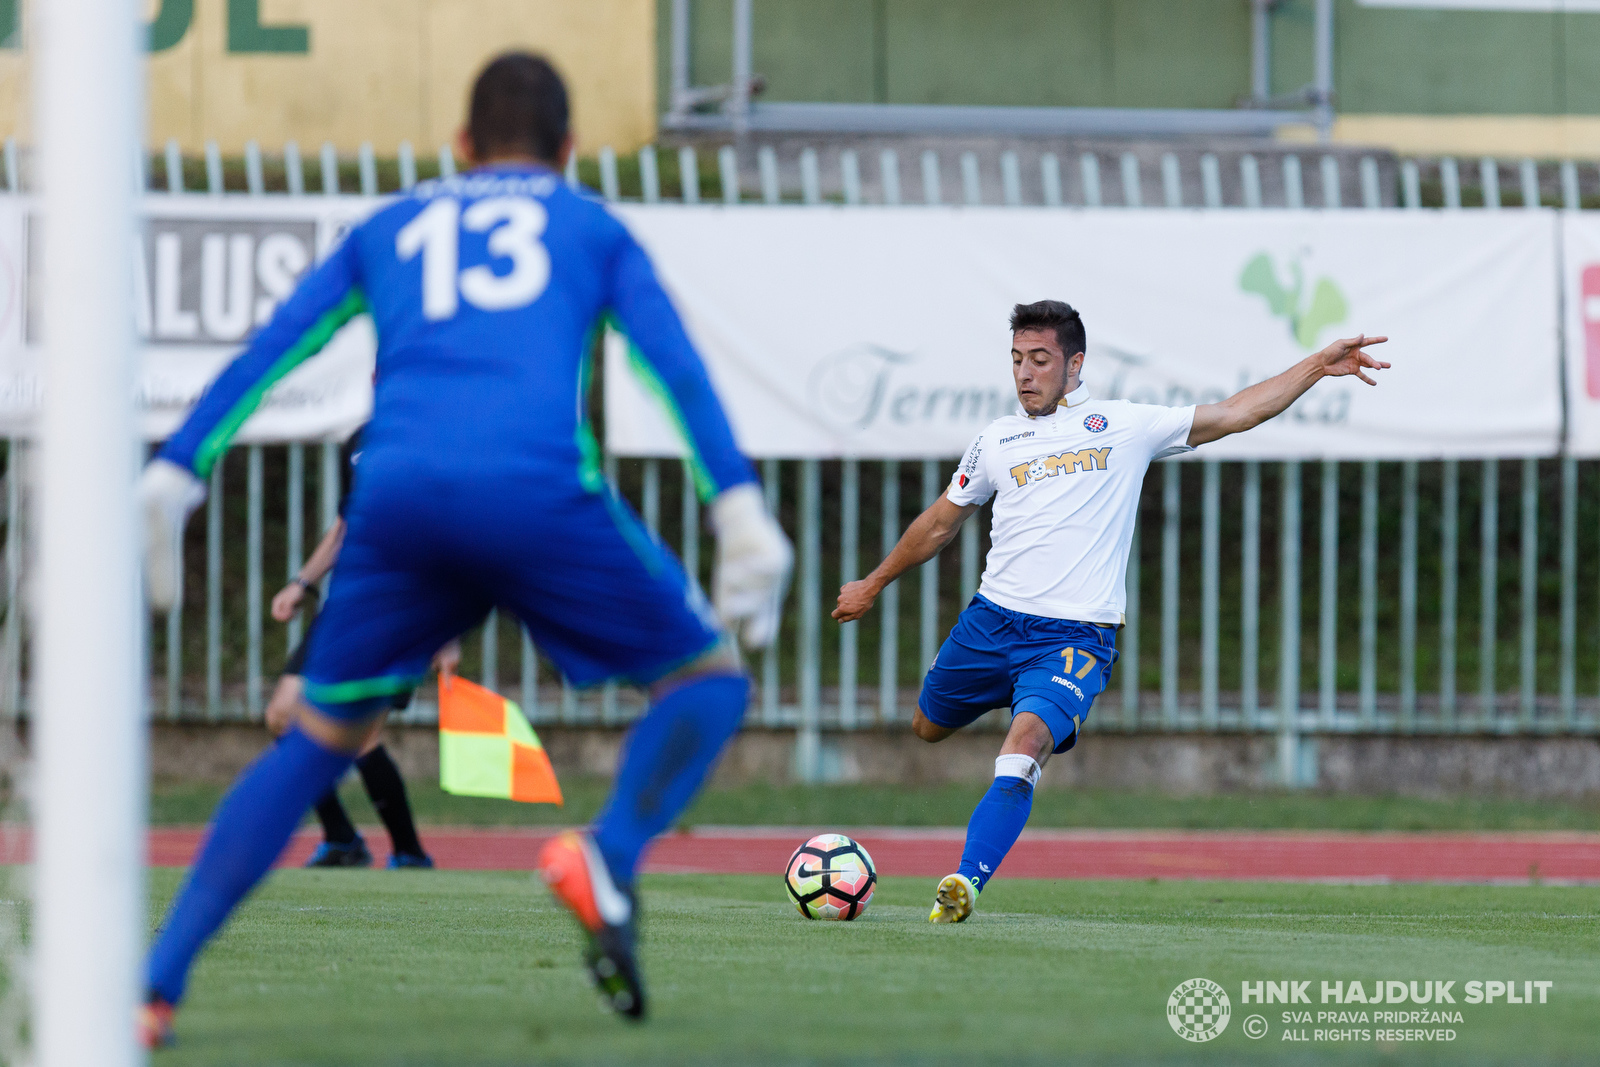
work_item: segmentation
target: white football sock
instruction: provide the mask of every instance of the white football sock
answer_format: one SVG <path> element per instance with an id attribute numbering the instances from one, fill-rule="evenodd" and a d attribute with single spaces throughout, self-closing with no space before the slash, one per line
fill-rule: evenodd
<path id="1" fill-rule="evenodd" d="M 1025 779 L 1031 785 L 1035 785 L 1041 776 L 1042 770 L 1036 759 L 1025 754 L 1015 753 L 1000 755 L 995 762 L 995 778 L 1011 776 Z"/>

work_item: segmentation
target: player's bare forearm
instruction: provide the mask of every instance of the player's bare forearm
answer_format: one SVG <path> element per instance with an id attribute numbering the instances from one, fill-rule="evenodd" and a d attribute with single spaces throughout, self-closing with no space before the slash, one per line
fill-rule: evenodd
<path id="1" fill-rule="evenodd" d="M 1354 375 L 1370 386 L 1376 384 L 1364 371 L 1390 368 L 1390 363 L 1377 360 L 1363 351 L 1365 347 L 1385 342 L 1388 338 L 1361 336 L 1335 341 L 1319 352 L 1312 354 L 1282 373 L 1245 389 L 1218 404 L 1198 405 L 1187 444 L 1197 446 L 1236 433 L 1247 431 L 1280 414 L 1323 378 Z"/>
<path id="2" fill-rule="evenodd" d="M 298 577 L 307 584 L 313 584 L 319 581 L 333 568 L 341 549 L 346 527 L 345 521 L 341 516 L 329 528 L 299 571 Z"/>
<path id="3" fill-rule="evenodd" d="M 888 556 L 866 578 L 843 585 L 832 617 L 841 622 L 853 621 L 862 617 L 871 607 L 884 588 L 907 571 L 935 557 L 953 538 L 966 518 L 976 510 L 975 506 L 955 504 L 942 494 L 935 502 L 912 522 Z"/>

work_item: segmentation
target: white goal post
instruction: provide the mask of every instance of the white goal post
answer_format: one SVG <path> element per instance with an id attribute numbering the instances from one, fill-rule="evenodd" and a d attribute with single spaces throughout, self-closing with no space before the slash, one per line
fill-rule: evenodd
<path id="1" fill-rule="evenodd" d="M 135 0 L 50 0 L 31 4 L 35 130 L 43 210 L 43 331 L 48 356 L 41 437 L 35 598 L 37 642 L 32 809 L 34 819 L 33 1048 L 39 1067 L 125 1067 L 142 1062 L 134 1031 L 145 923 L 144 854 L 146 747 L 134 487 L 138 457 L 133 416 L 134 347 L 131 246 L 134 221 L 134 167 L 142 125 L 142 4 Z"/>

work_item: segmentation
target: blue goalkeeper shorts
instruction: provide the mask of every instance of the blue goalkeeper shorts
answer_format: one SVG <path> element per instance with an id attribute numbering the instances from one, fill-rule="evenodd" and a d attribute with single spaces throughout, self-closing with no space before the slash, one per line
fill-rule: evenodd
<path id="1" fill-rule="evenodd" d="M 1015 705 L 1024 697 L 1039 697 L 1028 702 L 1027 710 L 1039 716 L 1049 726 L 1058 754 L 1072 747 L 1096 697 L 1106 689 L 1117 654 L 1113 627 L 1023 614 L 1000 606 L 979 595 L 974 597 L 941 647 L 923 683 L 918 706 L 929 721 L 947 728 L 963 728 L 991 709 Z"/>
<path id="2" fill-rule="evenodd" d="M 569 479 L 497 477 L 486 485 L 468 478 L 430 478 L 424 473 L 362 470 L 349 503 L 347 532 L 304 669 L 306 700 L 331 717 L 353 721 L 387 708 L 392 696 L 418 685 L 438 648 L 479 623 L 492 608 L 500 607 L 521 618 L 537 648 L 577 687 L 615 678 L 645 686 L 716 647 L 723 634 L 697 583 L 690 580 L 675 557 L 649 533 L 624 501 L 609 488 L 593 493 Z"/>

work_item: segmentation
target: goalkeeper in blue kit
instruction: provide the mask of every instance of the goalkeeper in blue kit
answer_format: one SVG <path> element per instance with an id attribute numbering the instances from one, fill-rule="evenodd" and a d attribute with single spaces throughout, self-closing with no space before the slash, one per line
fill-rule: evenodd
<path id="1" fill-rule="evenodd" d="M 473 87 L 461 148 L 475 166 L 460 176 L 422 183 L 357 226 L 301 284 L 198 402 L 142 477 L 149 593 L 158 609 L 174 600 L 176 542 L 211 469 L 266 392 L 357 315 L 371 315 L 378 339 L 374 402 L 337 571 L 304 670 L 304 698 L 294 726 L 240 777 L 215 814 L 206 840 L 151 949 L 142 1035 L 149 1046 L 166 1043 L 194 956 L 274 862 L 307 808 L 349 768 L 397 695 L 416 686 L 436 650 L 500 605 L 516 613 L 542 651 L 578 686 L 616 677 L 648 688 L 651 705 L 629 736 L 609 801 L 588 831 L 557 838 L 540 855 L 541 874 L 587 932 L 586 962 L 607 1004 L 627 1017 L 642 1018 L 646 1000 L 635 957 L 635 872 L 643 847 L 685 808 L 743 718 L 749 688 L 731 632 L 755 648 L 771 641 L 793 552 L 765 508 L 751 466 L 739 451 L 707 375 L 645 253 L 601 203 L 563 184 L 560 173 L 571 152 L 566 89 L 543 59 L 513 52 L 490 62 Z M 718 542 L 712 605 L 601 474 L 598 446 L 585 418 L 593 331 L 607 314 L 627 333 L 683 430 L 696 486 L 709 507 Z"/>

